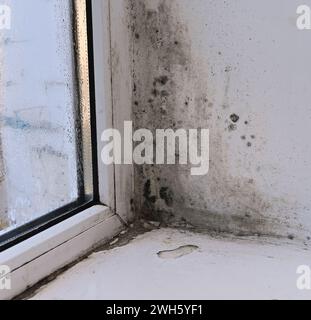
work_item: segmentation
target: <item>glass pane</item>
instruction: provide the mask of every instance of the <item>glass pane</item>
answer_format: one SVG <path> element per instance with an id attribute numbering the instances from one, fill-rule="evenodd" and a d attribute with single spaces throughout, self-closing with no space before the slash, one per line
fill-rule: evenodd
<path id="1" fill-rule="evenodd" d="M 78 173 L 76 125 L 77 92 L 75 81 L 75 62 L 73 44 L 72 4 L 70 0 L 8 0 L 4 3 L 11 9 L 11 29 L 1 28 L 0 33 L 0 189 L 0 235 L 11 229 L 22 225 L 77 200 L 78 196 Z"/>

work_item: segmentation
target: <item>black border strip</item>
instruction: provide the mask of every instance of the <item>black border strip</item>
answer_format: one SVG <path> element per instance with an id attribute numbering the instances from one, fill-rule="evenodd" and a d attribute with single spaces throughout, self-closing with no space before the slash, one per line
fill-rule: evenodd
<path id="1" fill-rule="evenodd" d="M 94 52 L 93 26 L 92 11 L 92 0 L 86 0 L 87 29 L 88 45 L 89 72 L 89 76 L 90 104 L 91 132 L 92 150 L 92 157 L 93 179 L 93 199 L 96 203 L 100 202 L 99 188 L 98 167 L 98 151 L 97 147 L 98 143 L 97 137 L 96 100 L 95 77 Z"/>
<path id="2" fill-rule="evenodd" d="M 99 197 L 98 169 L 97 146 L 96 106 L 95 91 L 94 62 L 93 36 L 92 17 L 92 0 L 86 0 L 87 24 L 88 47 L 89 65 L 89 88 L 90 92 L 91 126 L 92 153 L 93 181 L 93 199 L 87 199 L 83 196 L 76 201 L 30 222 L 24 225 L 6 233 L 0 237 L 0 252 L 2 252 L 52 227 L 95 205 L 100 204 Z"/>

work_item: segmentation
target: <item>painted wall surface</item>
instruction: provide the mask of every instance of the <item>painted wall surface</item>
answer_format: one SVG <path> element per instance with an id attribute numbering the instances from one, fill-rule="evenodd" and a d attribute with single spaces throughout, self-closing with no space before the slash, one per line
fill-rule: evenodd
<path id="1" fill-rule="evenodd" d="M 11 30 L 0 30 L 0 68 L 1 72 L 0 83 L 0 128 L 1 132 L 0 159 L 0 229 L 9 225 L 18 226 L 35 218 L 70 203 L 77 198 L 77 155 L 75 139 L 75 120 L 76 96 L 74 68 L 72 16 L 71 1 L 57 0 L 8 0 L 4 2 L 11 7 Z"/>
<path id="2" fill-rule="evenodd" d="M 311 146 L 310 142 L 311 100 L 310 80 L 311 68 L 311 32 L 297 30 L 296 25 L 296 10 L 301 1 L 294 0 L 256 1 L 242 0 L 226 1 L 204 0 L 139 0 L 127 2 L 129 13 L 132 19 L 131 31 L 133 44 L 130 55 L 133 60 L 133 111 L 136 128 L 147 128 L 153 130 L 161 128 L 209 128 L 211 133 L 210 152 L 211 161 L 209 174 L 201 177 L 190 176 L 189 166 L 135 166 L 135 200 L 137 209 L 143 214 L 175 224 L 195 227 L 199 229 L 228 232 L 240 235 L 266 235 L 296 237 L 307 241 L 311 234 Z"/>

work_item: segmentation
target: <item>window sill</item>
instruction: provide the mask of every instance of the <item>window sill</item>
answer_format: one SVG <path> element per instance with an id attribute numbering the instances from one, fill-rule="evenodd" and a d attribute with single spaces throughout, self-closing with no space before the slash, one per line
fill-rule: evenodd
<path id="1" fill-rule="evenodd" d="M 11 299 L 20 294 L 46 277 L 65 266 L 85 255 L 98 245 L 109 241 L 122 230 L 123 226 L 118 216 L 113 214 L 109 208 L 102 206 L 94 206 L 67 220 L 13 247 L 1 253 L 0 254 L 0 265 L 6 265 L 10 267 L 11 271 L 11 290 L 0 290 L 0 300 L 6 300 Z"/>

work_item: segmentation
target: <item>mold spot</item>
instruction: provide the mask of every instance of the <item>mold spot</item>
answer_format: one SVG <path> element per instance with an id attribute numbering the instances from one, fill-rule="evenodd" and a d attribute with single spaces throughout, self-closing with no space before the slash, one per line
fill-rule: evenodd
<path id="1" fill-rule="evenodd" d="M 248 142 L 247 145 L 247 147 L 252 147 L 252 143 L 250 142 Z"/>
<path id="2" fill-rule="evenodd" d="M 159 84 L 163 86 L 164 86 L 168 83 L 169 79 L 168 76 L 164 75 L 165 76 L 161 76 L 157 78 L 156 77 L 153 84 L 155 87 L 158 83 Z"/>
<path id="3" fill-rule="evenodd" d="M 231 132 L 237 130 L 237 125 L 235 124 L 231 124 L 228 126 L 228 130 Z"/>
<path id="4" fill-rule="evenodd" d="M 168 207 L 172 207 L 174 202 L 173 197 L 173 193 L 170 189 L 166 187 L 162 187 L 160 191 L 160 198 L 165 201 L 165 202 Z"/>
<path id="5" fill-rule="evenodd" d="M 155 196 L 151 196 L 151 181 L 148 179 L 145 184 L 144 187 L 144 198 L 145 198 L 147 202 L 154 204 L 156 201 L 157 200 Z"/>
<path id="6" fill-rule="evenodd" d="M 134 199 L 131 199 L 130 202 L 130 207 L 132 212 L 135 212 Z"/>
<path id="7" fill-rule="evenodd" d="M 225 72 L 228 73 L 232 71 L 232 70 L 231 66 L 227 66 L 225 69 Z"/>
<path id="8" fill-rule="evenodd" d="M 230 118 L 233 123 L 237 123 L 239 121 L 240 117 L 236 114 L 232 114 L 230 117 Z"/>
<path id="9" fill-rule="evenodd" d="M 154 97 L 157 97 L 159 95 L 159 91 L 158 90 L 154 88 L 151 93 Z"/>
<path id="10" fill-rule="evenodd" d="M 169 96 L 169 92 L 165 90 L 162 90 L 160 94 L 161 94 L 161 97 L 165 98 Z"/>

